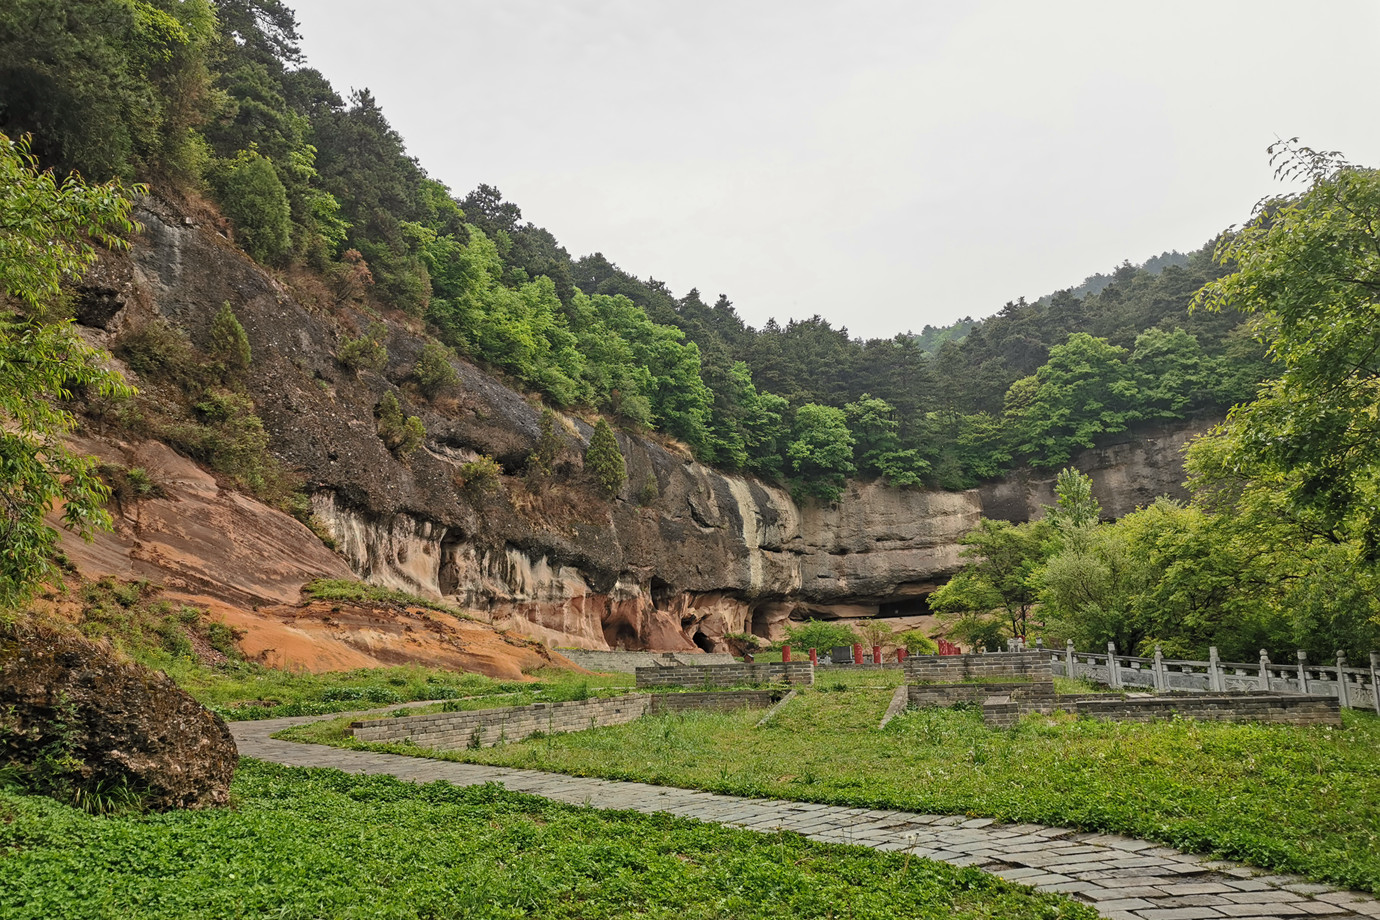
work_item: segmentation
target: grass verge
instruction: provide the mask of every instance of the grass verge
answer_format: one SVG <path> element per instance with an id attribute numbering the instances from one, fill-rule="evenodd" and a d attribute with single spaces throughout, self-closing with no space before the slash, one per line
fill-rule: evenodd
<path id="1" fill-rule="evenodd" d="M 990 729 L 975 709 L 910 711 L 877 731 L 891 691 L 839 682 L 804 691 L 764 727 L 756 728 L 760 712 L 698 713 L 644 718 L 631 724 L 438 755 L 449 759 L 702 789 L 725 793 L 936 813 L 964 814 L 1125 834 L 1363 890 L 1380 893 L 1380 719 L 1346 711 L 1344 729 L 1174 721 L 1143 724 L 1098 722 L 1061 716 L 1027 718 L 1012 730 Z M 299 739 L 363 747 L 329 726 L 297 730 Z M 398 747 L 395 752 L 418 754 L 418 749 Z"/>
<path id="2" fill-rule="evenodd" d="M 0 792 L 0 914 L 12 920 L 135 916 L 149 920 L 242 917 L 335 918 L 526 918 L 742 918 L 972 918 L 976 920 L 1094 920 L 1095 912 L 1070 900 L 1021 889 L 979 872 L 850 847 L 812 843 L 795 834 L 763 835 L 672 818 L 571 807 L 489 786 L 458 788 L 442 782 L 419 786 L 387 777 L 358 777 L 335 771 L 284 768 L 245 759 L 234 784 L 235 809 L 98 819 L 45 799 Z"/>

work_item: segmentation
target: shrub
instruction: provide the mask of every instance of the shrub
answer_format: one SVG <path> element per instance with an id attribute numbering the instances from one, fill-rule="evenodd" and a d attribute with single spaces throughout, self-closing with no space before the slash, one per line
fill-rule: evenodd
<path id="1" fill-rule="evenodd" d="M 851 646 L 859 641 L 859 637 L 849 625 L 836 621 L 812 620 L 797 624 L 789 622 L 786 627 L 786 642 L 800 648 L 830 649 L 835 646 Z"/>
<path id="2" fill-rule="evenodd" d="M 376 406 L 377 430 L 386 447 L 397 456 L 404 457 L 414 452 L 423 444 L 427 432 L 421 420 L 415 416 L 405 416 L 395 395 L 390 390 Z"/>
<path id="3" fill-rule="evenodd" d="M 380 372 L 388 363 L 388 351 L 382 340 L 386 334 L 386 327 L 381 323 L 374 323 L 366 334 L 354 339 L 345 338 L 337 352 L 337 360 L 344 366 L 355 371 L 366 369 Z"/>
<path id="4" fill-rule="evenodd" d="M 474 460 L 461 465 L 454 475 L 454 481 L 457 488 L 477 495 L 493 491 L 498 488 L 501 469 L 500 464 L 493 458 L 487 455 L 482 455 Z"/>
<path id="5" fill-rule="evenodd" d="M 230 373 L 237 373 L 248 369 L 252 359 L 252 350 L 246 333 L 227 300 L 214 319 L 211 329 L 211 352 L 225 370 Z"/>
<path id="6" fill-rule="evenodd" d="M 413 370 L 413 374 L 422 392 L 429 398 L 433 398 L 442 392 L 458 383 L 458 375 L 450 361 L 450 350 L 443 345 L 433 342 L 425 345 Z"/>
<path id="7" fill-rule="evenodd" d="M 617 495 L 627 479 L 626 467 L 624 459 L 612 429 L 602 417 L 596 425 L 590 439 L 584 460 L 586 470 L 593 475 L 601 490 L 610 498 Z"/>
<path id="8" fill-rule="evenodd" d="M 938 654 L 938 646 L 936 642 L 922 631 L 917 629 L 912 629 L 901 633 L 897 638 L 906 650 L 907 654 L 914 655 Z"/>

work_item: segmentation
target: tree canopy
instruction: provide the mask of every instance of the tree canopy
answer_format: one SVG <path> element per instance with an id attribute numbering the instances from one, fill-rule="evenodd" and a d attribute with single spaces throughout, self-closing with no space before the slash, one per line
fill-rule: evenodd
<path id="1" fill-rule="evenodd" d="M 94 260 L 97 246 L 124 247 L 123 233 L 132 232 L 131 203 L 118 183 L 91 186 L 74 175 L 60 181 L 51 171 L 40 171 L 24 140 L 16 141 L 0 134 L 0 284 L 19 309 L 0 313 L 0 609 L 11 608 L 27 599 L 39 584 L 56 573 L 51 559 L 58 535 L 43 519 L 56 502 L 62 502 L 62 524 L 85 537 L 110 523 L 103 504 L 108 495 L 91 462 L 70 452 L 60 440 L 74 425 L 74 416 L 61 404 L 79 390 L 109 397 L 130 392 L 118 374 L 104 367 L 100 353 L 80 342 L 67 321 L 50 317 L 62 283 L 79 277 Z"/>

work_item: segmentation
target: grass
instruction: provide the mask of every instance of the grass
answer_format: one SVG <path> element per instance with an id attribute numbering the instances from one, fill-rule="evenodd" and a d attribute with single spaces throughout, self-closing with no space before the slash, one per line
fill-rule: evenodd
<path id="1" fill-rule="evenodd" d="M 974 920 L 1094 920 L 1092 908 L 1013 886 L 981 872 L 857 848 L 813 843 L 793 833 L 764 835 L 658 815 L 594 811 L 503 791 L 495 786 L 459 788 L 441 782 L 418 786 L 387 777 L 358 777 L 335 771 L 286 768 L 245 760 L 234 783 L 234 809 L 98 819 L 46 799 L 0 792 L 0 914 L 10 920 L 125 917 L 190 919 L 238 917 L 516 920 L 527 917 L 703 920 L 777 918 L 970 918 Z"/>
<path id="2" fill-rule="evenodd" d="M 450 700 L 465 708 L 488 708 L 480 702 L 469 698 L 481 697 L 490 705 L 515 705 L 547 699 L 572 699 L 614 687 L 631 687 L 632 675 L 591 675 L 547 667 L 534 672 L 530 682 L 500 681 L 482 675 L 415 666 L 368 669 L 326 673 L 286 672 L 248 664 L 210 669 L 183 662 L 169 667 L 169 674 L 195 698 L 230 721 L 284 716 L 328 714 L 423 700 Z"/>
<path id="3" fill-rule="evenodd" d="M 302 595 L 311 600 L 347 602 L 354 604 L 390 607 L 400 609 L 417 608 L 434 610 L 465 619 L 474 619 L 473 615 L 456 606 L 410 593 L 352 580 L 340 579 L 316 579 L 303 586 Z"/>
<path id="4" fill-rule="evenodd" d="M 1059 715 L 1027 718 L 1011 731 L 987 728 L 976 709 L 910 711 L 880 730 L 876 727 L 893 691 L 880 684 L 888 672 L 841 672 L 795 698 L 767 726 L 756 728 L 760 712 L 704 713 L 649 717 L 635 723 L 441 755 L 450 759 L 703 789 L 717 792 L 934 813 L 964 814 L 1125 834 L 1359 889 L 1380 893 L 1380 720 L 1362 713 L 1344 712 L 1345 729 L 1195 722 L 1105 723 Z M 298 738 L 366 748 L 327 726 L 299 730 Z"/>

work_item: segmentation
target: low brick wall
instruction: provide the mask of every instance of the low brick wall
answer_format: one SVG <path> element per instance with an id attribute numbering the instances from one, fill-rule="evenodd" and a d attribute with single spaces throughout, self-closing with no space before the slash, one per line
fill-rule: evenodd
<path id="1" fill-rule="evenodd" d="M 628 723 L 649 712 L 652 700 L 649 694 L 628 694 L 614 697 L 552 703 L 540 703 L 521 707 L 442 713 L 352 723 L 353 735 L 360 740 L 371 742 L 395 742 L 409 739 L 419 746 L 441 750 L 491 746 L 501 740 L 519 741 L 537 732 L 555 733 Z"/>
<path id="2" fill-rule="evenodd" d="M 1171 697 L 1086 699 L 1075 701 L 1072 708 L 1081 715 L 1095 719 L 1113 721 L 1149 721 L 1169 719 L 1176 715 L 1200 720 L 1240 722 L 1249 721 L 1279 724 L 1341 726 L 1340 707 L 1337 699 L 1298 694 L 1258 693 L 1229 693 L 1210 695 L 1176 695 Z"/>
<path id="3" fill-rule="evenodd" d="M 637 688 L 662 687 L 730 687 L 744 685 L 778 683 L 807 686 L 814 684 L 814 667 L 807 661 L 793 663 L 737 663 L 730 665 L 691 665 L 668 667 L 637 668 L 635 672 Z"/>
<path id="4" fill-rule="evenodd" d="M 1047 700 L 1022 698 L 1013 693 L 992 694 L 983 701 L 983 722 L 994 727 L 1012 727 L 1024 714 L 1049 713 L 1059 708 L 1094 720 L 1144 722 L 1171 719 L 1176 716 L 1206 721 L 1257 722 L 1276 724 L 1341 726 L 1340 707 L 1336 699 L 1305 695 L 1256 692 L 1206 695 L 1180 695 L 1147 697 L 1107 695 L 1053 695 Z"/>
<path id="5" fill-rule="evenodd" d="M 351 726 L 354 736 L 361 741 L 386 743 L 409 740 L 421 747 L 444 750 L 492 746 L 500 741 L 517 742 L 538 732 L 551 733 L 567 732 L 628 723 L 648 714 L 676 713 L 697 710 L 725 711 L 743 708 L 767 708 L 782 696 L 782 692 L 766 690 L 649 694 L 627 694 L 613 697 L 495 709 L 442 713 L 354 722 Z"/>
<path id="6" fill-rule="evenodd" d="M 1029 681 L 1025 682 L 995 683 L 940 684 L 910 685 L 908 689 L 908 702 L 913 707 L 951 706 L 962 703 L 973 704 L 983 704 L 989 697 L 1008 696 L 1013 699 L 1052 704 L 1056 697 L 1052 681 Z"/>
<path id="7" fill-rule="evenodd" d="M 630 651 L 609 650 L 555 649 L 559 653 L 580 667 L 599 672 L 632 673 L 639 667 L 668 667 L 680 665 L 732 665 L 736 660 L 730 653 L 709 653 Z"/>
<path id="8" fill-rule="evenodd" d="M 654 714 L 677 713 L 689 711 L 726 711 L 747 708 L 766 708 L 778 701 L 785 694 L 781 691 L 759 690 L 740 691 L 669 693 L 652 695 L 649 713 Z"/>
<path id="9" fill-rule="evenodd" d="M 1052 678 L 1051 664 L 1048 654 L 1037 651 L 1026 651 L 971 655 L 940 656 L 936 655 L 907 657 L 902 665 L 907 683 L 952 683 L 975 680 L 1001 678 L 1025 678 L 1033 680 L 1048 680 Z"/>

